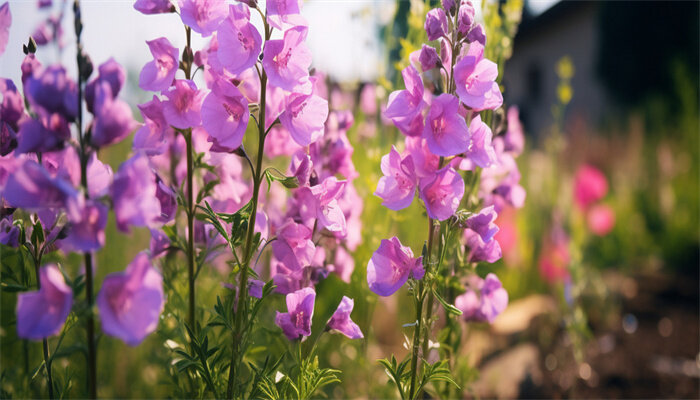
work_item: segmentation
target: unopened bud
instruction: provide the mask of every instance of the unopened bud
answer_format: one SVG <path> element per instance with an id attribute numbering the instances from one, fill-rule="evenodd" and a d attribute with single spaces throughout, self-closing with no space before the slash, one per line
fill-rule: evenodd
<path id="1" fill-rule="evenodd" d="M 486 34 L 484 28 L 482 24 L 478 24 L 467 34 L 467 41 L 471 43 L 474 42 L 478 42 L 485 47 L 486 43 Z"/>
<path id="2" fill-rule="evenodd" d="M 35 40 L 30 36 L 28 42 L 28 44 L 24 45 L 23 46 L 23 51 L 25 55 L 32 54 L 36 53 L 37 47 Z"/>

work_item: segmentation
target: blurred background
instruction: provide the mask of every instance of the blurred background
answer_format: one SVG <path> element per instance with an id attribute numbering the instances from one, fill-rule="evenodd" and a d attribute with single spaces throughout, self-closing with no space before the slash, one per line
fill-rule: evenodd
<path id="1" fill-rule="evenodd" d="M 698 2 L 505 1 L 476 3 L 477 17 L 487 27 L 487 56 L 498 63 L 506 107 L 517 106 L 526 136 L 526 151 L 517 159 L 527 196 L 524 208 L 503 211 L 497 222 L 504 258 L 495 264 L 478 266 L 479 275 L 495 271 L 510 294 L 509 308 L 491 325 L 463 324 L 458 376 L 464 398 L 560 398 L 564 397 L 625 398 L 700 398 L 700 131 L 699 98 L 700 14 Z M 343 371 L 341 384 L 331 385 L 325 393 L 332 398 L 392 398 L 396 395 L 377 359 L 406 353 L 401 325 L 409 320 L 410 300 L 406 295 L 379 299 L 366 288 L 365 265 L 381 239 L 395 235 L 418 252 L 425 238 L 423 214 L 416 204 L 399 213 L 384 209 L 373 193 L 380 175 L 379 160 L 403 136 L 380 116 L 389 92 L 403 87 L 399 73 L 410 53 L 426 41 L 423 25 L 425 15 L 437 2 L 416 0 L 308 0 L 303 11 L 311 26 L 308 42 L 314 56 L 314 68 L 327 74 L 333 110 L 351 110 L 355 122 L 346 134 L 356 150 L 352 158 L 359 173 L 354 185 L 364 201 L 362 243 L 353 255 L 356 268 L 349 284 L 331 277 L 318 286 L 319 294 L 341 292 L 355 298 L 354 317 L 367 337 L 357 344 L 335 337 L 319 342 L 321 363 Z M 183 27 L 175 15 L 143 16 L 134 10 L 132 1 L 83 1 L 85 47 L 97 66 L 112 56 L 128 69 L 127 101 L 134 107 L 151 96 L 137 88 L 138 70 L 152 58 L 144 41 L 166 35 L 177 48 L 184 45 Z M 100 338 L 100 395 L 106 397 L 164 397 L 170 395 L 167 371 L 160 366 L 173 358 L 164 341 L 169 324 L 167 314 L 159 332 L 134 349 L 109 336 Z M 49 10 L 37 11 L 35 1 L 11 2 L 13 17 L 8 49 L 0 60 L 0 75 L 20 81 L 21 45 L 51 16 L 60 15 L 61 1 Z M 122 270 L 137 252 L 148 246 L 149 232 L 136 230 L 129 238 L 116 231 L 111 214 L 106 247 L 98 253 L 97 286 L 107 273 Z M 15 294 L 2 293 L 2 393 L 11 394 L 17 373 L 7 364 L 17 350 L 13 328 Z M 62 21 L 66 34 L 60 37 L 48 29 L 49 42 L 38 54 L 43 62 L 61 61 L 75 69 L 70 5 Z M 575 193 L 590 171 L 606 185 L 602 198 L 590 207 L 577 206 Z M 220 288 L 220 276 L 214 271 L 199 279 L 204 304 L 212 304 Z M 101 156 L 116 169 L 132 148 L 130 138 Z M 62 379 L 81 374 L 81 355 L 65 355 Z M 74 382 L 73 395 L 81 393 L 81 382 Z M 366 98 L 375 108 L 361 106 Z M 40 359 L 38 347 L 31 354 Z"/>

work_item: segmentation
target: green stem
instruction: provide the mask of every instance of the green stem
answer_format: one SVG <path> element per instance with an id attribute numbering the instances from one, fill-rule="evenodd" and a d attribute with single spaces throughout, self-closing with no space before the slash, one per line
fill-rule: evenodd
<path id="1" fill-rule="evenodd" d="M 410 400 L 414 399 L 414 395 L 416 387 L 417 373 L 420 344 L 420 334 L 422 326 L 422 318 L 423 300 L 424 298 L 422 294 L 423 288 L 423 283 L 421 280 L 418 285 L 418 297 L 416 303 L 416 325 L 414 326 L 414 330 L 412 344 L 411 367 L 411 377 L 409 395 L 408 399 Z"/>
<path id="2" fill-rule="evenodd" d="M 49 349 L 48 340 L 45 338 L 42 339 L 43 352 L 44 364 L 47 375 L 47 382 L 49 398 L 54 400 L 53 385 L 53 381 L 52 377 L 50 356 Z M 37 289 L 41 290 L 40 273 L 40 268 L 42 255 L 43 251 L 40 249 L 34 249 L 35 253 L 36 253 L 33 258 L 37 282 Z M 29 357 L 26 353 L 24 357 Z"/>

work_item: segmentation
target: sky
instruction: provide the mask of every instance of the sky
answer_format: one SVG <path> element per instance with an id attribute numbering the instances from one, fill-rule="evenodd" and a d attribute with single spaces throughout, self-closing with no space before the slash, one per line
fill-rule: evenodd
<path id="1" fill-rule="evenodd" d="M 383 52 L 377 34 L 380 25 L 391 21 L 395 4 L 395 0 L 307 0 L 302 12 L 309 22 L 310 30 L 307 42 L 314 56 L 314 67 L 322 71 L 331 71 L 334 79 L 341 81 L 372 81 L 382 74 Z M 184 29 L 177 14 L 144 15 L 133 9 L 134 0 L 81 0 L 83 19 L 83 45 L 96 66 L 112 57 L 126 68 L 130 79 L 137 80 L 139 68 L 152 59 L 145 41 L 166 36 L 176 48 L 182 49 L 185 43 Z M 62 4 L 61 0 L 54 0 L 53 11 L 37 10 L 37 0 L 10 0 L 10 9 L 13 17 L 8 46 L 4 55 L 0 56 L 0 76 L 20 82 L 20 67 L 23 57 L 22 46 L 39 23 L 52 12 L 57 14 Z M 38 57 L 43 63 L 62 62 L 74 74 L 75 47 L 72 29 L 72 0 L 68 0 L 66 8 L 64 23 L 66 46 L 60 54 L 55 46 L 41 47 L 38 52 Z M 533 10 L 542 12 L 558 0 L 533 0 Z M 193 47 L 200 48 L 208 41 L 193 34 Z M 257 26 L 261 25 L 258 15 L 253 13 L 252 20 Z"/>

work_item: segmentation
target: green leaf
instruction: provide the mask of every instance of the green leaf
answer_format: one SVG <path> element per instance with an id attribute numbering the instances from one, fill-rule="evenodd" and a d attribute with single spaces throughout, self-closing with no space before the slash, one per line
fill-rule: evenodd
<path id="1" fill-rule="evenodd" d="M 441 297 L 437 291 L 433 289 L 432 292 L 435 297 L 440 303 L 447 312 L 456 315 L 462 315 L 462 311 L 455 307 L 455 306 L 448 303 Z"/>

